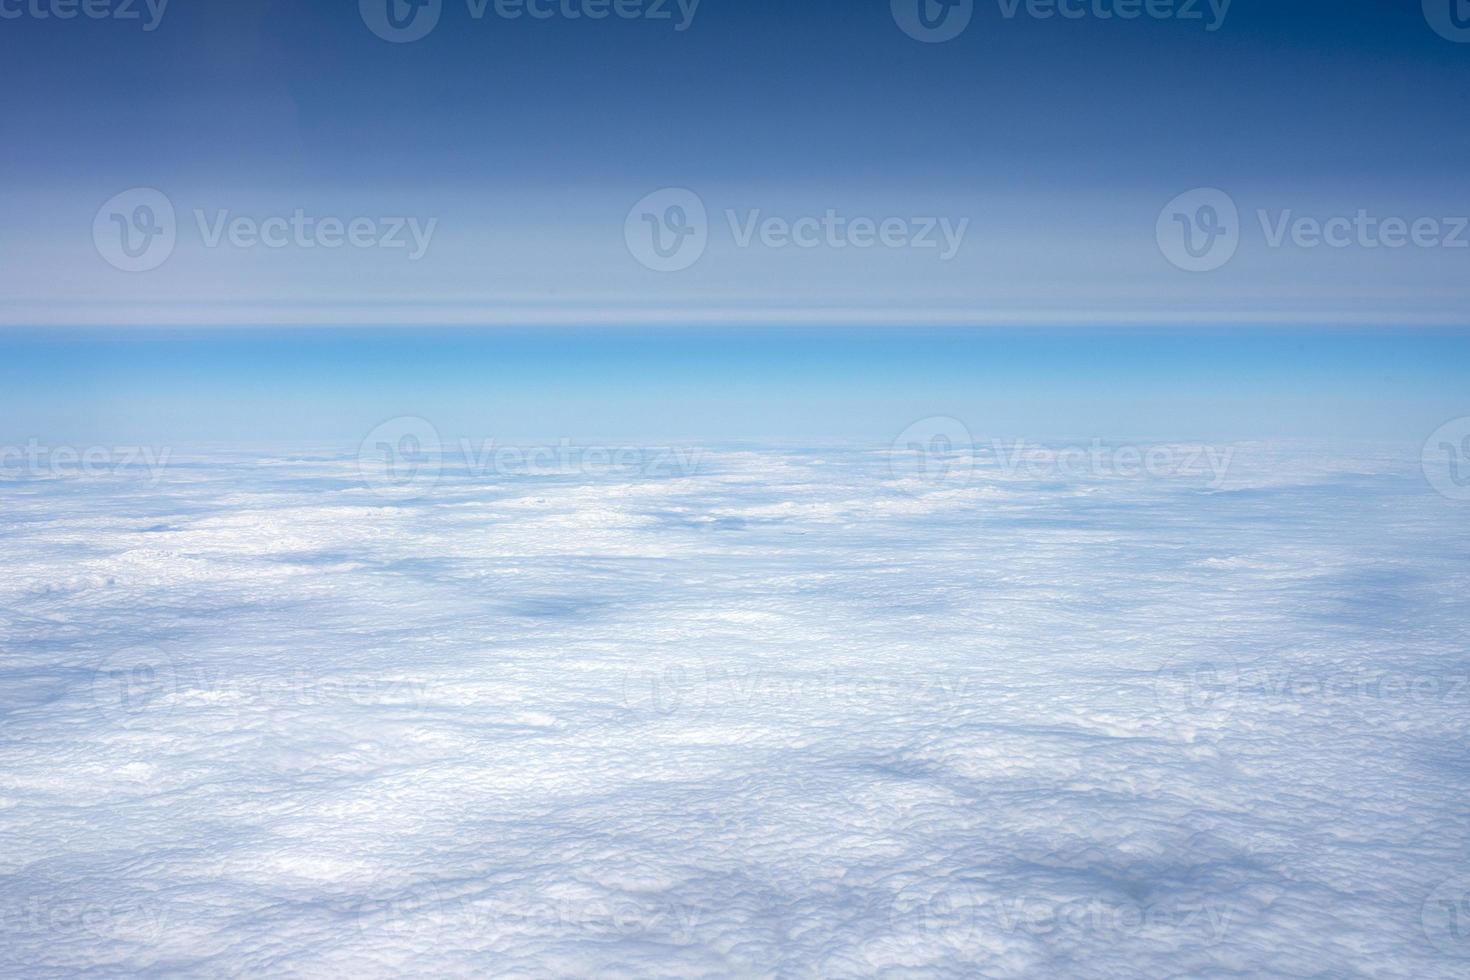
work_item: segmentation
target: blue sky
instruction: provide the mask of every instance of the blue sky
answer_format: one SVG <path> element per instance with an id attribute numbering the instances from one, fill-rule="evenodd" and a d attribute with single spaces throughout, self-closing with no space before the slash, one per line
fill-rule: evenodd
<path id="1" fill-rule="evenodd" d="M 0 364 L 0 409 L 11 432 L 77 444 L 320 441 L 353 446 L 381 420 L 403 416 L 427 417 L 450 445 L 462 437 L 550 445 L 563 438 L 578 444 L 652 440 L 887 445 L 912 421 L 938 415 L 960 419 L 983 447 L 995 439 L 1323 439 L 1388 442 L 1414 451 L 1446 419 L 1465 413 L 1464 365 L 1470 362 L 1470 335 L 1462 331 L 1299 328 L 1073 328 L 903 329 L 751 328 L 570 329 L 544 327 L 524 330 L 279 328 L 267 330 L 11 331 Z"/>
<path id="2" fill-rule="evenodd" d="M 0 206 L 10 231 L 0 244 L 0 323 L 116 325 L 662 323 L 1350 323 L 1365 325 L 1462 322 L 1468 249 L 1271 248 L 1257 211 L 1323 221 L 1339 215 L 1442 219 L 1470 212 L 1463 181 L 1470 145 L 1459 97 L 1470 70 L 1470 48 L 1435 34 L 1418 2 L 1233 2 L 1214 31 L 1204 0 L 1200 19 L 1037 19 L 996 0 L 977 4 L 968 30 L 946 44 L 919 43 L 899 29 L 887 0 L 761 4 L 702 0 L 684 31 L 673 0 L 666 20 L 472 16 L 465 0 L 446 0 L 436 30 L 412 44 L 381 41 L 351 2 L 171 2 L 150 32 L 146 7 L 140 20 L 0 20 L 0 53 L 17 90 L 4 109 L 8 150 L 0 164 Z M 949 262 L 915 249 L 741 248 L 732 227 L 754 215 L 791 221 L 831 211 L 851 217 L 967 221 L 963 246 Z M 220 217 L 263 221 L 301 211 L 312 220 L 409 217 L 435 224 L 431 245 L 417 261 L 391 250 L 209 247 L 206 227 Z M 1170 198 L 1202 186 L 1224 189 L 1241 209 L 1241 246 L 1230 264 L 1206 275 L 1183 272 L 1160 256 L 1154 222 Z M 623 218 L 645 193 L 688 187 L 708 206 L 711 237 L 701 262 L 675 275 L 649 271 L 627 254 Z M 177 210 L 178 244 L 161 268 L 130 275 L 101 262 L 89 230 L 104 201 L 135 187 L 158 188 Z"/>
<path id="3" fill-rule="evenodd" d="M 968 29 L 947 43 L 922 43 L 903 32 L 887 0 L 761 4 L 703 0 L 688 18 L 671 2 L 668 19 L 474 18 L 463 0 L 445 0 L 436 29 L 411 44 L 381 40 L 353 2 L 172 2 L 134 20 L 40 17 L 6 0 L 0 47 L 12 86 L 0 172 L 0 316 L 4 407 L 16 431 L 78 438 L 351 438 L 394 414 L 432 414 L 449 433 L 589 438 L 887 438 L 909 420 L 939 413 L 965 418 L 977 431 L 1105 437 L 1279 435 L 1419 436 L 1462 411 L 1470 259 L 1463 90 L 1470 73 L 1470 47 L 1436 34 L 1420 2 L 1235 2 L 1198 18 L 1115 18 L 1038 18 L 996 0 L 976 4 Z M 641 259 L 628 229 L 669 212 L 639 200 L 675 187 L 698 198 L 708 243 L 688 268 L 658 272 Z M 1218 188 L 1237 211 L 1233 251 L 1209 271 L 1188 272 L 1169 256 L 1164 234 L 1205 214 L 1187 193 Z M 796 247 L 761 232 L 831 216 L 876 227 L 893 219 L 909 237 L 901 247 Z M 155 268 L 126 272 L 114 236 L 139 222 L 137 188 L 153 188 L 174 212 L 171 243 Z M 1433 245 L 1357 239 L 1333 248 L 1297 231 L 1362 214 L 1372 224 L 1430 222 Z M 368 221 L 367 247 L 323 247 L 320 228 Z M 258 233 L 298 215 L 315 231 L 267 248 Z M 916 247 L 925 228 L 952 231 L 954 249 Z M 257 233 L 236 241 L 225 229 L 239 220 Z"/>
<path id="4" fill-rule="evenodd" d="M 1387 180 L 1454 187 L 1470 144 L 1454 94 L 1465 80 L 1467 50 L 1432 33 L 1416 0 L 1235 1 L 1218 31 L 1194 21 L 1005 18 L 1000 0 L 981 0 L 969 31 L 947 44 L 917 44 L 897 30 L 886 0 L 817 0 L 773 5 L 703 0 L 685 32 L 673 21 L 472 19 L 463 0 L 447 0 L 438 29 L 416 44 L 386 45 L 364 27 L 355 3 L 338 0 L 212 4 L 173 0 L 152 33 L 130 23 L 22 19 L 3 22 L 0 44 L 25 96 L 5 109 L 17 139 L 0 172 L 70 189 L 134 175 L 169 183 L 315 186 L 432 184 L 476 191 L 692 180 L 892 187 L 913 181 L 957 190 L 982 182 L 1053 188 L 1171 187 L 1200 175 L 1244 183 Z"/>

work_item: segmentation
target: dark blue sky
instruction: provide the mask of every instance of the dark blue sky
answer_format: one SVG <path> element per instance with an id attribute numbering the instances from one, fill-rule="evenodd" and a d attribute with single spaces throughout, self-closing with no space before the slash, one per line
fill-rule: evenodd
<path id="1" fill-rule="evenodd" d="M 447 0 L 438 29 L 416 44 L 389 45 L 367 31 L 352 0 L 172 0 L 157 30 L 147 33 L 134 21 L 0 20 L 0 56 L 7 69 L 5 181 L 89 182 L 99 174 L 206 180 L 498 183 L 518 187 L 630 180 L 917 181 L 1106 187 L 1191 178 L 1205 165 L 1218 180 L 1458 180 L 1470 167 L 1470 133 L 1462 97 L 1470 77 L 1470 47 L 1449 43 L 1427 28 L 1419 0 L 1235 0 L 1221 29 L 1208 33 L 1200 22 L 1004 19 L 998 0 L 980 0 L 968 32 L 948 44 L 918 44 L 897 30 L 886 0 L 702 1 L 689 31 L 677 32 L 670 21 L 471 20 L 464 0 Z"/>
<path id="2" fill-rule="evenodd" d="M 356 0 L 170 0 L 155 31 L 136 20 L 0 18 L 0 53 L 8 83 L 0 161 L 0 323 L 462 323 L 700 318 L 712 322 L 797 319 L 958 322 L 1094 322 L 1454 321 L 1469 300 L 1464 252 L 1267 249 L 1253 216 L 1262 208 L 1326 218 L 1363 210 L 1407 219 L 1469 214 L 1470 130 L 1463 98 L 1470 75 L 1470 47 L 1432 31 L 1421 0 L 1234 0 L 1218 30 L 1208 31 L 1209 0 L 1149 0 L 1196 7 L 1203 19 L 1041 19 L 1003 14 L 1010 0 L 977 0 L 969 29 L 948 43 L 920 43 L 900 30 L 888 0 L 701 1 L 687 31 L 672 0 L 669 20 L 593 20 L 472 18 L 467 0 L 445 0 L 437 28 L 414 43 L 390 44 L 369 30 Z M 970 221 L 962 255 L 945 265 L 907 254 L 733 248 L 722 214 L 820 215 L 828 209 L 875 218 L 923 215 Z M 438 221 L 432 252 L 421 263 L 362 253 L 203 249 L 194 211 L 266 218 L 300 209 L 313 216 L 409 215 Z M 642 195 L 667 187 L 693 188 L 712 215 L 710 253 L 683 274 L 653 273 L 629 258 L 623 220 Z M 1224 188 L 1241 209 L 1243 241 L 1231 264 L 1205 277 L 1163 261 L 1154 224 L 1166 202 L 1193 188 Z M 166 265 L 143 276 L 119 271 L 99 259 L 90 229 L 104 201 L 138 187 L 159 189 L 179 211 L 179 244 Z M 0 0 L 11 14 L 55 0 Z"/>

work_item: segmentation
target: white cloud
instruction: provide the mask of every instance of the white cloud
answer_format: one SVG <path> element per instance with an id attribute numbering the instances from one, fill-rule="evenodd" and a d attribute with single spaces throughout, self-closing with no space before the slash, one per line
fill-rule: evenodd
<path id="1" fill-rule="evenodd" d="M 983 460 L 965 487 L 893 480 L 885 453 L 708 451 L 689 477 L 650 480 L 615 472 L 474 478 L 454 471 L 417 500 L 384 500 L 355 485 L 356 458 L 197 458 L 145 488 L 146 475 L 0 482 L 7 521 L 0 715 L 0 968 L 10 975 L 127 974 L 662 976 L 770 975 L 1141 976 L 1209 974 L 1462 976 L 1468 949 L 1423 910 L 1464 869 L 1466 660 L 1464 518 L 1440 497 L 1405 489 L 1419 462 L 1316 447 L 1239 446 L 1227 479 L 1020 479 Z"/>

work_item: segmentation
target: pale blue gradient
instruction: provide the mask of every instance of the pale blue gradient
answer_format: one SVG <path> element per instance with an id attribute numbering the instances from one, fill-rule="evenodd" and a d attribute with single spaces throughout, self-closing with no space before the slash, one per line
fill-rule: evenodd
<path id="1" fill-rule="evenodd" d="M 422 329 L 9 331 L 0 335 L 0 403 L 10 444 L 27 439 L 185 441 L 356 440 L 386 418 L 416 416 L 431 419 L 444 436 L 557 440 L 846 440 L 886 444 L 912 421 L 936 415 L 960 418 L 978 436 L 1085 438 L 1313 438 L 1389 440 L 1415 446 L 1446 419 L 1470 413 L 1463 366 L 1470 362 L 1470 333 L 1449 330 L 1256 328 L 926 329 L 695 329 L 674 326 L 655 329 L 428 330 Z"/>

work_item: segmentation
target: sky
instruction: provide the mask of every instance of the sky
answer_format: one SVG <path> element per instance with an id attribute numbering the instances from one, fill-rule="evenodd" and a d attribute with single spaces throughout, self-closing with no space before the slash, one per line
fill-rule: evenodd
<path id="1" fill-rule="evenodd" d="M 0 55 L 9 70 L 0 171 L 0 395 L 16 444 L 27 439 L 355 439 L 385 417 L 430 416 L 448 432 L 551 438 L 857 439 L 884 443 L 914 418 L 951 414 L 976 429 L 1077 437 L 1332 436 L 1416 440 L 1462 410 L 1470 240 L 1464 89 L 1470 44 L 1432 2 L 1163 3 L 1130 20 L 1113 0 L 1064 9 L 993 0 L 955 9 L 934 38 L 904 1 L 623 5 L 599 20 L 597 2 L 429 6 L 408 27 L 433 28 L 412 41 L 388 26 L 388 0 L 135 4 L 105 18 L 56 18 L 48 0 L 0 0 Z"/>
<path id="2" fill-rule="evenodd" d="M 1463 181 L 1470 143 L 1459 98 L 1470 68 L 1470 47 L 1437 34 L 1419 0 L 1158 5 L 1168 17 L 1116 18 L 1115 0 L 1088 0 L 1084 18 L 1036 17 L 1007 0 L 976 3 L 964 32 L 937 44 L 910 37 L 888 0 L 759 4 L 723 0 L 622 7 L 640 17 L 574 18 L 584 0 L 536 8 L 553 16 L 506 18 L 462 0 L 443 0 L 434 29 L 418 40 L 392 44 L 369 28 L 378 0 L 137 4 L 137 19 L 37 18 L 38 0 L 4 0 L 0 49 L 12 87 L 3 115 L 7 151 L 0 163 L 0 207 L 10 231 L 0 244 L 0 323 L 15 325 L 213 325 L 646 323 L 1105 324 L 1253 323 L 1460 324 L 1470 237 L 1445 220 L 1470 212 Z M 1156 222 L 1178 194 L 1217 187 L 1239 208 L 1237 251 L 1210 272 L 1185 272 L 1162 254 Z M 631 254 L 624 223 L 644 196 L 670 187 L 690 190 L 707 209 L 705 250 L 690 268 L 657 272 Z M 156 188 L 175 211 L 175 238 L 164 262 L 146 272 L 122 271 L 101 254 L 92 226 L 135 213 L 135 188 Z M 930 247 L 800 247 L 740 236 L 754 221 L 820 219 L 831 211 L 842 222 L 900 220 Z M 1362 211 L 1369 220 L 1437 221 L 1432 248 L 1273 244 L 1271 229 L 1303 217 L 1323 222 Z M 232 245 L 222 223 L 289 218 L 299 210 L 307 222 L 371 220 L 373 246 Z M 390 231 L 394 219 L 417 221 L 423 246 Z M 944 222 L 955 232 L 952 249 L 923 226 Z"/>
<path id="3" fill-rule="evenodd" d="M 320 442 L 353 447 L 385 419 L 427 418 L 448 447 L 464 439 L 530 444 L 752 443 L 890 445 L 911 422 L 938 417 L 957 419 L 982 448 L 995 440 L 1303 439 L 1392 443 L 1417 457 L 1422 443 L 1443 421 L 1465 414 L 1464 364 L 1470 363 L 1470 333 L 1451 329 L 1279 328 L 882 328 L 772 327 L 552 328 L 477 330 L 462 328 L 319 328 L 10 331 L 0 363 L 0 414 L 7 420 L 8 444 L 87 445 Z"/>

